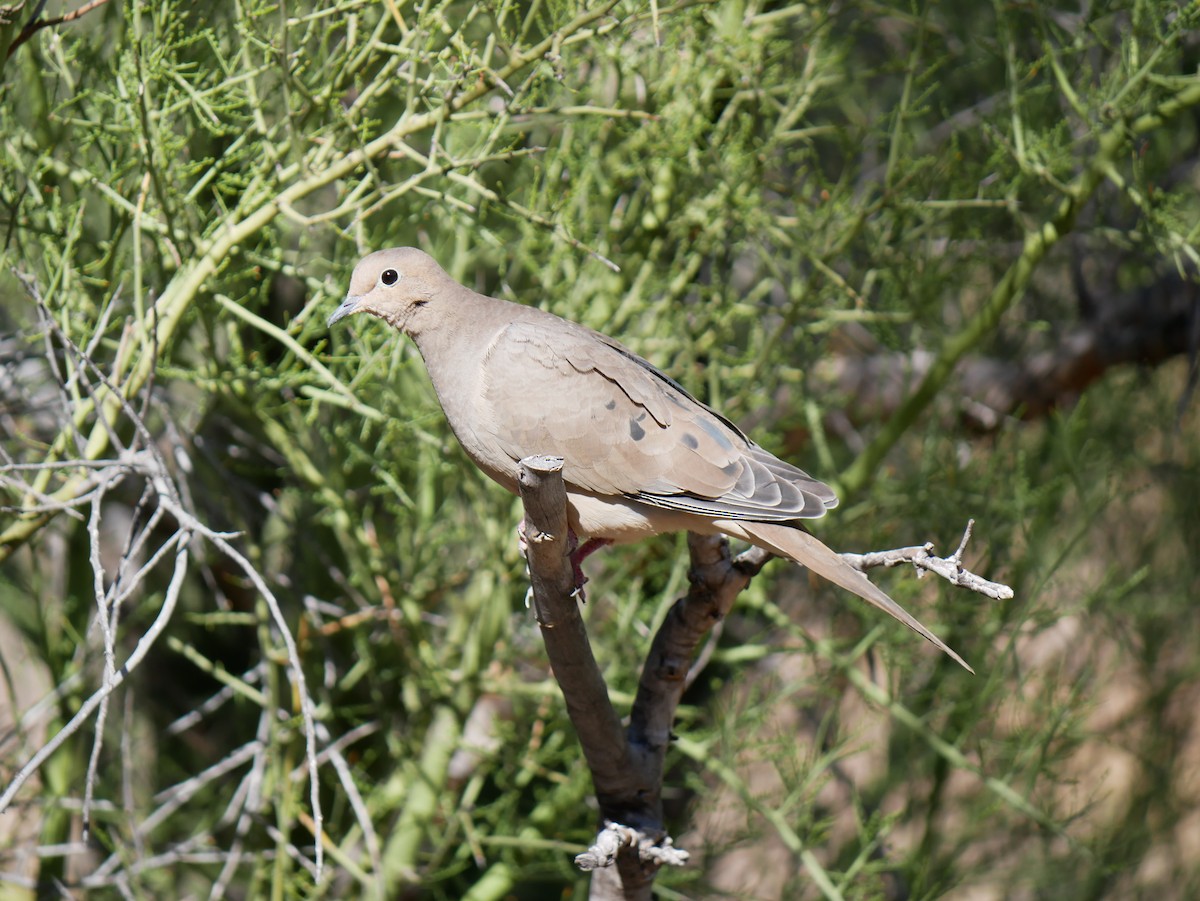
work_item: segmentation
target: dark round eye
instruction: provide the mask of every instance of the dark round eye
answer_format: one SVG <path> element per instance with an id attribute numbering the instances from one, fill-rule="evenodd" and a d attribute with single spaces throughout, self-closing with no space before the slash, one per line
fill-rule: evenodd
<path id="1" fill-rule="evenodd" d="M 384 270 L 381 274 L 380 279 L 385 286 L 392 286 L 398 281 L 399 275 L 397 271 L 389 268 Z"/>

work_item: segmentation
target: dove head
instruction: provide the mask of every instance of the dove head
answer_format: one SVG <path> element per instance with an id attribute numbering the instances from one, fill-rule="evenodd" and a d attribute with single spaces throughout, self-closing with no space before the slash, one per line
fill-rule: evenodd
<path id="1" fill-rule="evenodd" d="M 363 312 L 372 314 L 405 333 L 415 336 L 421 330 L 423 317 L 419 311 L 449 287 L 459 287 L 430 256 L 414 248 L 394 248 L 373 253 L 362 259 L 354 269 L 346 298 L 328 319 L 327 325 L 331 326 L 348 315 Z"/>

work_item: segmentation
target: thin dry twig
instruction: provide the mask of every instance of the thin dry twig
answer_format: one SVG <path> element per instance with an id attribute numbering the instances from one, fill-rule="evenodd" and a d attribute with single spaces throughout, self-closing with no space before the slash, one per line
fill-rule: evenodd
<path id="1" fill-rule="evenodd" d="M 599 833 L 596 841 L 587 851 L 576 856 L 575 863 L 581 870 L 588 871 L 611 866 L 616 862 L 618 853 L 622 848 L 636 849 L 641 860 L 657 865 L 685 866 L 689 857 L 689 852 L 675 847 L 670 836 L 658 840 L 635 829 L 616 823 L 608 822 Z"/>
<path id="2" fill-rule="evenodd" d="M 88 764 L 82 813 L 85 832 L 94 806 L 95 782 L 101 756 L 109 697 L 139 666 L 171 621 L 190 564 L 193 537 L 203 537 L 236 565 L 262 597 L 283 642 L 304 729 L 312 819 L 317 835 L 314 863 L 309 867 L 319 875 L 324 867 L 318 775 L 318 741 L 313 702 L 305 682 L 298 649 L 279 604 L 262 575 L 231 543 L 236 534 L 214 531 L 193 515 L 186 487 L 178 484 L 143 416 L 92 359 L 93 339 L 85 350 L 64 333 L 46 307 L 36 284 L 24 277 L 19 278 L 39 308 L 39 320 L 46 333 L 46 352 L 51 371 L 57 373 L 60 433 L 80 435 L 75 410 L 80 396 L 90 399 L 98 409 L 102 389 L 134 428 L 132 441 L 119 441 L 114 424 L 110 424 L 110 446 L 118 451 L 114 459 L 95 461 L 83 459 L 82 448 L 77 459 L 52 459 L 36 466 L 8 461 L 0 467 L 0 482 L 29 497 L 46 495 L 35 489 L 35 480 L 61 473 L 66 477 L 86 472 L 86 489 L 60 505 L 87 522 L 96 609 L 94 619 L 102 636 L 104 663 L 102 682 L 66 725 L 50 738 L 16 773 L 0 795 L 0 812 L 12 802 L 22 787 L 59 747 L 96 715 L 95 736 Z M 159 613 L 121 666 L 116 659 L 121 608 L 163 560 L 174 554 L 174 567 Z M 139 479 L 145 485 L 113 574 L 106 571 L 101 552 L 101 522 L 105 495 L 127 479 Z M 89 878 L 119 882 L 127 879 L 131 861 L 116 854 Z M 135 831 L 140 837 L 191 795 L 184 790 L 153 812 Z M 175 521 L 175 531 L 151 551 L 146 548 L 166 516 Z M 222 774 L 244 762 L 235 752 L 210 772 Z M 69 376 L 58 372 L 56 343 L 63 352 Z M 344 761 L 337 750 L 330 752 L 344 784 Z M 246 797 L 256 811 L 262 799 L 253 790 Z M 373 834 L 367 839 L 377 860 L 378 843 Z M 360 803 L 354 810 L 361 823 L 364 811 Z M 90 517 L 84 517 L 79 508 L 90 505 Z"/>
<path id="3" fill-rule="evenodd" d="M 90 0 L 78 9 L 70 11 L 60 16 L 48 19 L 41 19 L 40 14 L 45 5 L 45 0 L 40 0 L 30 20 L 13 40 L 8 49 L 7 54 L 10 58 L 15 50 L 42 29 L 70 22 L 105 4 L 109 0 Z"/>
<path id="4" fill-rule="evenodd" d="M 175 567 L 158 615 L 139 641 L 121 668 L 86 700 L 71 720 L 43 745 L 24 766 L 19 769 L 0 796 L 0 811 L 5 810 L 28 779 L 39 770 L 54 752 L 89 720 L 92 714 L 107 697 L 126 680 L 142 661 L 164 631 L 175 609 L 188 567 L 189 557 L 187 543 L 191 534 L 182 529 L 166 542 L 175 547 Z"/>
<path id="5" fill-rule="evenodd" d="M 1009 586 L 988 580 L 962 567 L 962 556 L 973 530 L 975 520 L 970 518 L 959 546 L 954 554 L 944 558 L 933 555 L 934 545 L 931 541 L 921 545 L 863 554 L 842 553 L 842 558 L 861 571 L 877 567 L 893 567 L 906 564 L 912 564 L 917 570 L 919 578 L 930 572 L 945 579 L 952 584 L 984 595 L 993 599 L 1008 600 L 1015 595 Z"/>

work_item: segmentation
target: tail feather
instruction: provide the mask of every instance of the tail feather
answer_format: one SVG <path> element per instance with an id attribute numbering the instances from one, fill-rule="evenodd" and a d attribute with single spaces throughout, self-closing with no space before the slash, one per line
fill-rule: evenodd
<path id="1" fill-rule="evenodd" d="M 718 527 L 808 568 L 819 575 L 852 592 L 893 617 L 926 639 L 970 672 L 975 672 L 959 655 L 867 578 L 863 573 L 849 565 L 843 558 L 805 530 L 779 524 L 741 521 L 724 521 L 713 524 Z"/>

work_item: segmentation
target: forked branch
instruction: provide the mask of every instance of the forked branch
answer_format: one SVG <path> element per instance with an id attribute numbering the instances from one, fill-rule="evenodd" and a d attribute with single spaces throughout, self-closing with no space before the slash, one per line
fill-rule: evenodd
<path id="1" fill-rule="evenodd" d="M 623 730 L 592 652 L 580 611 L 569 551 L 565 490 L 561 457 L 533 456 L 519 462 L 518 480 L 525 509 L 525 534 L 534 608 L 553 669 L 591 771 L 602 824 L 595 844 L 575 860 L 580 869 L 593 871 L 590 897 L 595 901 L 650 900 L 653 881 L 661 865 L 685 865 L 689 853 L 674 846 L 664 826 L 662 800 L 664 761 L 677 708 L 690 679 L 692 662 L 702 641 L 726 617 L 736 598 L 772 556 L 756 546 L 734 557 L 725 538 L 688 533 L 690 591 L 676 602 L 655 635 L 642 670 L 628 728 Z M 947 559 L 932 556 L 932 545 L 861 555 L 842 555 L 858 569 L 912 563 L 921 572 L 935 572 L 955 584 L 994 597 L 1012 597 L 1012 590 L 963 570 L 960 560 L 971 531 L 970 524 L 957 551 Z"/>

